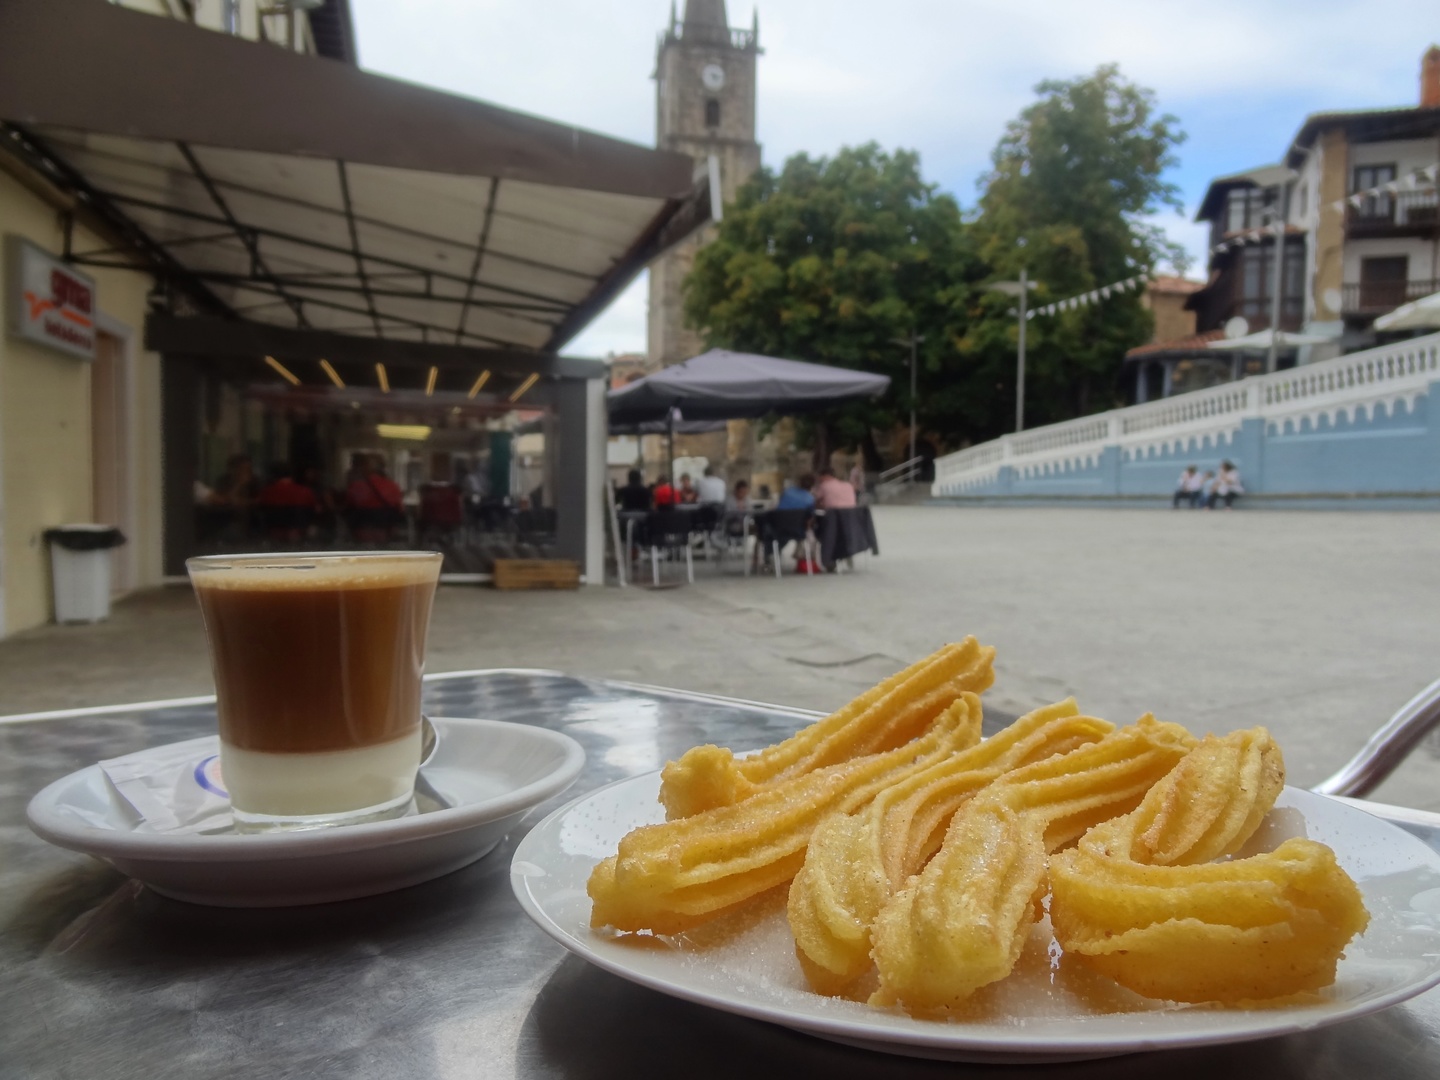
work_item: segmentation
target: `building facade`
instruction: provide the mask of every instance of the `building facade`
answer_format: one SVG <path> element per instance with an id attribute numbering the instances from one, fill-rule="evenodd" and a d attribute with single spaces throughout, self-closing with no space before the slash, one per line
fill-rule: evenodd
<path id="1" fill-rule="evenodd" d="M 149 272 L 106 266 L 69 272 L 90 286 L 89 333 L 94 346 L 84 355 L 47 346 L 17 334 L 13 316 L 0 339 L 0 636 L 43 624 L 51 618 L 49 558 L 44 529 L 66 523 L 99 522 L 120 527 L 128 542 L 111 554 L 112 590 L 123 593 L 162 582 L 161 360 L 143 345 L 143 330 L 155 279 Z M 26 302 L 19 251 L 28 247 L 30 259 L 59 258 L 66 250 L 95 251 L 113 248 L 119 238 L 70 194 L 9 154 L 0 152 L 0 217 L 6 242 L 5 258 L 0 261 L 0 293 L 9 309 Z M 262 15 L 259 0 L 202 0 L 168 3 L 163 0 L 125 0 L 124 7 L 310 53 L 317 52 L 309 14 L 299 9 L 279 15 Z M 354 59 L 347 10 L 332 1 L 321 21 L 321 35 L 336 59 Z"/>
<path id="2" fill-rule="evenodd" d="M 1375 319 L 1406 302 L 1440 290 L 1440 195 L 1436 186 L 1440 150 L 1440 46 L 1432 46 L 1421 59 L 1419 100 L 1414 107 L 1320 113 L 1307 117 L 1280 161 L 1215 179 L 1200 204 L 1196 219 L 1209 225 L 1207 283 L 1186 302 L 1196 317 L 1193 331 L 1132 350 L 1125 359 L 1134 372 L 1137 401 L 1193 390 L 1263 372 L 1268 361 L 1266 350 L 1223 352 L 1211 346 L 1221 338 L 1269 330 L 1274 324 L 1305 339 L 1279 351 L 1276 368 L 1312 363 L 1382 343 L 1372 328 Z"/>

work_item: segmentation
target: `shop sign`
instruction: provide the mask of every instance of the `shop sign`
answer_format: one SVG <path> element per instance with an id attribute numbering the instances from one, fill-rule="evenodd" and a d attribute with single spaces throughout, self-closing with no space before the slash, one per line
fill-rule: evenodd
<path id="1" fill-rule="evenodd" d="M 17 338 L 53 348 L 69 355 L 94 361 L 96 345 L 96 293 L 94 281 L 33 244 L 17 236 L 6 236 L 6 287 L 7 321 L 10 334 Z"/>

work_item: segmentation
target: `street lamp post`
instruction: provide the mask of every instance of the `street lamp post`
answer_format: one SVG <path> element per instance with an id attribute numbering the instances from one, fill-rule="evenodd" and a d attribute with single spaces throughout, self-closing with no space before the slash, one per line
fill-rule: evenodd
<path id="1" fill-rule="evenodd" d="M 910 337 L 890 339 L 894 343 L 910 347 L 910 418 L 909 453 L 908 460 L 913 462 L 916 456 L 917 432 L 916 412 L 918 344 L 923 343 L 926 337 L 916 334 L 913 325 Z"/>
<path id="2" fill-rule="evenodd" d="M 1027 311 L 1028 291 L 1035 288 L 1036 284 L 1028 279 L 1027 269 L 1021 268 L 1019 281 L 1006 281 L 991 283 L 988 288 L 1005 294 L 1018 297 L 1018 337 L 1017 360 L 1016 415 L 1016 432 L 1024 430 L 1024 401 Z"/>

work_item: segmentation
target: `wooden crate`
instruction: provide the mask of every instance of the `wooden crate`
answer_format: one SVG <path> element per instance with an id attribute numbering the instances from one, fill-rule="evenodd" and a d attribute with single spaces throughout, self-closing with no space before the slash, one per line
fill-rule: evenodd
<path id="1" fill-rule="evenodd" d="M 542 559 L 497 559 L 494 564 L 492 583 L 496 589 L 509 590 L 565 589 L 579 588 L 579 564 L 570 560 Z"/>

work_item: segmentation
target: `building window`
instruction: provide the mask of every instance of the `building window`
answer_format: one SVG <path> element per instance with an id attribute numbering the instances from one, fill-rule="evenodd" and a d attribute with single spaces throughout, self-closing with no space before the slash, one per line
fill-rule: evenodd
<path id="1" fill-rule="evenodd" d="M 1267 223 L 1267 210 L 1277 202 L 1278 189 L 1274 187 L 1262 188 L 1249 188 L 1232 190 L 1227 197 L 1225 232 L 1233 233 L 1257 228 Z"/>
<path id="2" fill-rule="evenodd" d="M 1407 300 L 1408 256 L 1364 257 L 1360 260 L 1359 311 L 1391 310 Z"/>
<path id="3" fill-rule="evenodd" d="M 1299 189 L 1298 196 L 1298 219 L 1303 222 L 1306 219 L 1308 211 L 1308 185 L 1302 184 Z"/>
<path id="4" fill-rule="evenodd" d="M 1233 312 L 1247 318 L 1253 331 L 1268 327 L 1273 313 L 1274 244 L 1245 248 L 1240 259 L 1237 299 Z M 1282 270 L 1280 319 L 1282 329 L 1297 328 L 1301 320 L 1305 261 L 1305 249 L 1303 244 L 1287 242 Z"/>
<path id="5" fill-rule="evenodd" d="M 717 128 L 720 124 L 720 104 L 718 100 L 714 99 L 707 99 L 705 103 L 705 123 L 708 128 Z"/>
<path id="6" fill-rule="evenodd" d="M 1357 166 L 1353 173 L 1352 193 L 1361 192 L 1392 182 L 1396 179 L 1397 172 L 1395 164 Z M 1393 201 L 1390 194 L 1382 193 L 1365 198 L 1360 207 L 1355 210 L 1359 217 L 1390 219 L 1393 212 Z"/>

